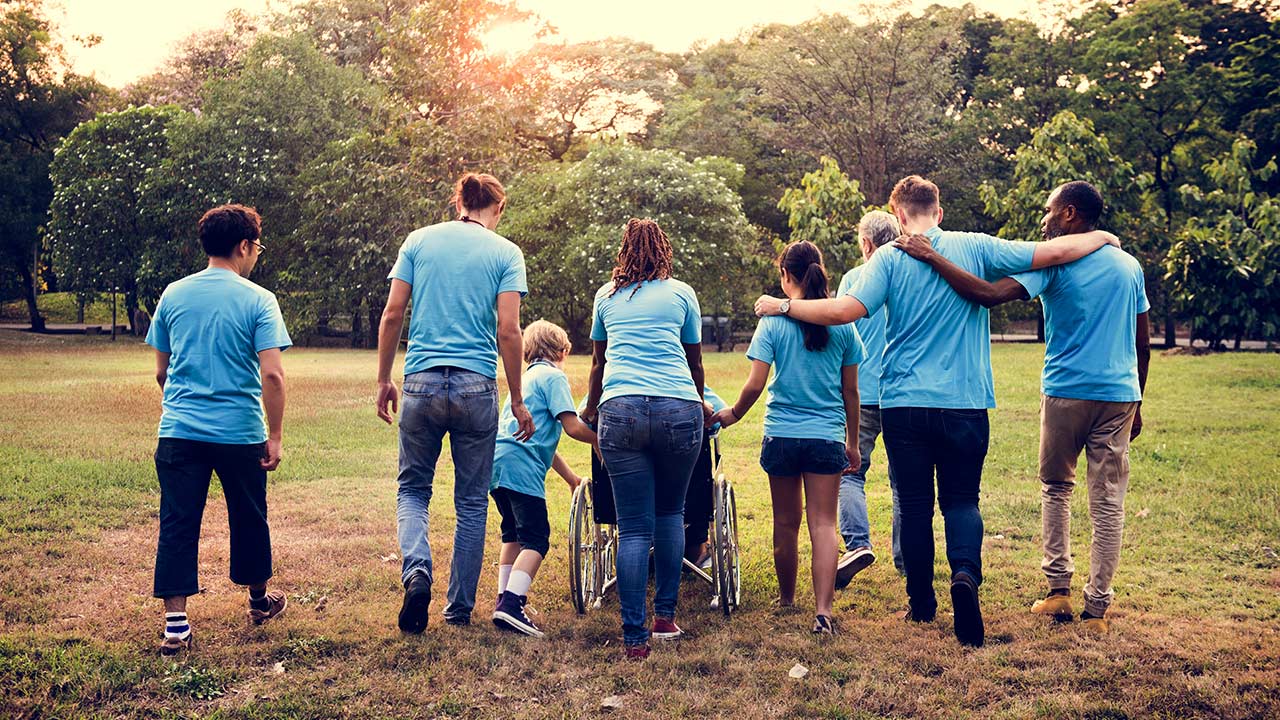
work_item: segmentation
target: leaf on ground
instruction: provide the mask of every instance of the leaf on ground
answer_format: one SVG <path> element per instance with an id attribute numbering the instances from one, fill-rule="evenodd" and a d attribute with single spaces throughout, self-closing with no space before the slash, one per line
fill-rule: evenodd
<path id="1" fill-rule="evenodd" d="M 623 702 L 621 697 L 617 695 L 611 695 L 602 699 L 601 704 L 601 709 L 606 710 L 614 710 L 621 709 L 623 705 Z"/>
<path id="2" fill-rule="evenodd" d="M 797 662 L 789 671 L 788 674 L 791 679 L 803 679 L 809 672 L 808 668 Z"/>
<path id="3" fill-rule="evenodd" d="M 397 554 L 393 553 L 388 555 L 383 556 L 379 556 L 381 561 L 385 563 L 391 562 L 399 559 Z"/>
<path id="4" fill-rule="evenodd" d="M 328 600 L 327 596 L 322 596 L 316 603 L 315 607 L 312 609 L 316 612 L 321 612 L 326 608 Z"/>
<path id="5" fill-rule="evenodd" d="M 1140 510 L 1135 514 L 1137 518 L 1143 518 L 1147 517 L 1150 513 L 1150 508 L 1144 508 Z"/>
<path id="6" fill-rule="evenodd" d="M 274 674 L 283 674 L 285 671 L 284 663 L 282 661 L 275 663 L 272 669 Z"/>

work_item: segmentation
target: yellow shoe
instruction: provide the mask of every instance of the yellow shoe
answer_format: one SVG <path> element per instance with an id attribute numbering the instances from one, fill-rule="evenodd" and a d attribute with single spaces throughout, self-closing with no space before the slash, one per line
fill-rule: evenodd
<path id="1" fill-rule="evenodd" d="M 1068 619 L 1074 616 L 1070 601 L 1069 595 L 1050 595 L 1035 602 L 1032 608 L 1032 612 L 1038 614 L 1051 616 L 1057 619 Z"/>
<path id="2" fill-rule="evenodd" d="M 1087 634 L 1098 636 L 1103 636 L 1109 634 L 1110 630 L 1109 621 L 1104 617 L 1092 618 L 1083 619 L 1081 629 Z"/>

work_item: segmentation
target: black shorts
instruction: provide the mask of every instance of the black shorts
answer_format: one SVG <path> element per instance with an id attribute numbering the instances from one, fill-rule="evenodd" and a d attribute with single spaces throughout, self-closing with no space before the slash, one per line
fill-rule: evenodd
<path id="1" fill-rule="evenodd" d="M 501 539 L 503 543 L 519 542 L 523 548 L 537 552 L 545 557 L 549 549 L 550 530 L 546 502 L 544 498 L 529 495 L 500 487 L 490 491 L 501 517 Z"/>

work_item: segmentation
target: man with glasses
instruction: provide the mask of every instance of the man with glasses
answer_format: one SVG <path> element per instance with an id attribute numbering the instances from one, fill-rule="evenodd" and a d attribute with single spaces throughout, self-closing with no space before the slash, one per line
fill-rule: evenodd
<path id="1" fill-rule="evenodd" d="M 191 648 L 192 632 L 186 613 L 186 597 L 198 593 L 198 540 L 212 472 L 217 471 L 227 506 L 230 529 L 230 579 L 249 588 L 248 619 L 259 625 L 286 609 L 285 594 L 267 589 L 272 563 L 266 501 L 266 474 L 280 465 L 285 388 L 281 353 L 292 345 L 274 294 L 247 280 L 262 252 L 259 215 L 251 208 L 227 204 L 210 209 L 198 222 L 198 235 L 208 258 L 208 268 L 168 285 L 158 304 L 146 342 L 156 349 L 157 381 L 164 392 L 155 461 L 161 493 L 159 535 L 153 593 L 164 601 L 165 625 L 160 654 L 171 657 Z"/>

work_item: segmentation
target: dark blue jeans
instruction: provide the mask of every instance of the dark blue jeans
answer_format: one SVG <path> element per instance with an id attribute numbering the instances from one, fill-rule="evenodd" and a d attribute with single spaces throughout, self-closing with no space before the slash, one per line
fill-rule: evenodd
<path id="1" fill-rule="evenodd" d="M 902 534 L 901 548 L 906 574 L 907 592 L 915 617 L 932 617 L 937 605 L 933 587 L 934 553 L 933 517 L 936 473 L 937 501 L 944 518 L 946 552 L 952 573 L 965 572 L 980 584 L 983 525 L 979 504 L 981 474 L 989 441 L 989 423 L 986 409 L 952 409 L 902 407 L 881 409 L 885 447 L 897 482 Z"/>
<path id="2" fill-rule="evenodd" d="M 473 609 L 483 560 L 488 504 L 498 421 L 496 381 L 482 374 L 455 368 L 434 368 L 404 377 L 399 438 L 399 466 L 397 502 L 398 537 L 403 559 L 402 579 L 405 583 L 415 572 L 423 572 L 431 579 L 434 571 L 428 536 L 428 509 L 432 495 L 435 470 L 446 432 L 449 436 L 455 472 L 454 485 L 455 533 L 445 618 L 468 620 Z"/>
<path id="3" fill-rule="evenodd" d="M 876 440 L 881 433 L 880 407 L 875 405 L 862 405 L 860 409 L 859 442 L 862 461 L 860 467 L 853 472 L 842 475 L 839 494 L 839 526 L 847 551 L 861 547 L 872 548 L 865 490 L 865 482 Z M 900 572 L 904 571 L 901 549 L 901 523 L 897 487 L 892 466 L 886 463 L 886 471 L 891 492 L 891 548 L 895 568 Z"/>
<path id="4" fill-rule="evenodd" d="M 608 400 L 599 407 L 599 443 L 612 483 L 619 534 L 617 573 L 624 641 L 628 645 L 644 644 L 649 638 L 645 602 L 650 547 L 653 551 L 656 580 L 654 611 L 658 617 L 675 618 L 684 548 L 683 512 L 690 476 L 699 455 L 703 432 L 703 419 L 701 403 L 665 397 L 623 396 Z"/>

